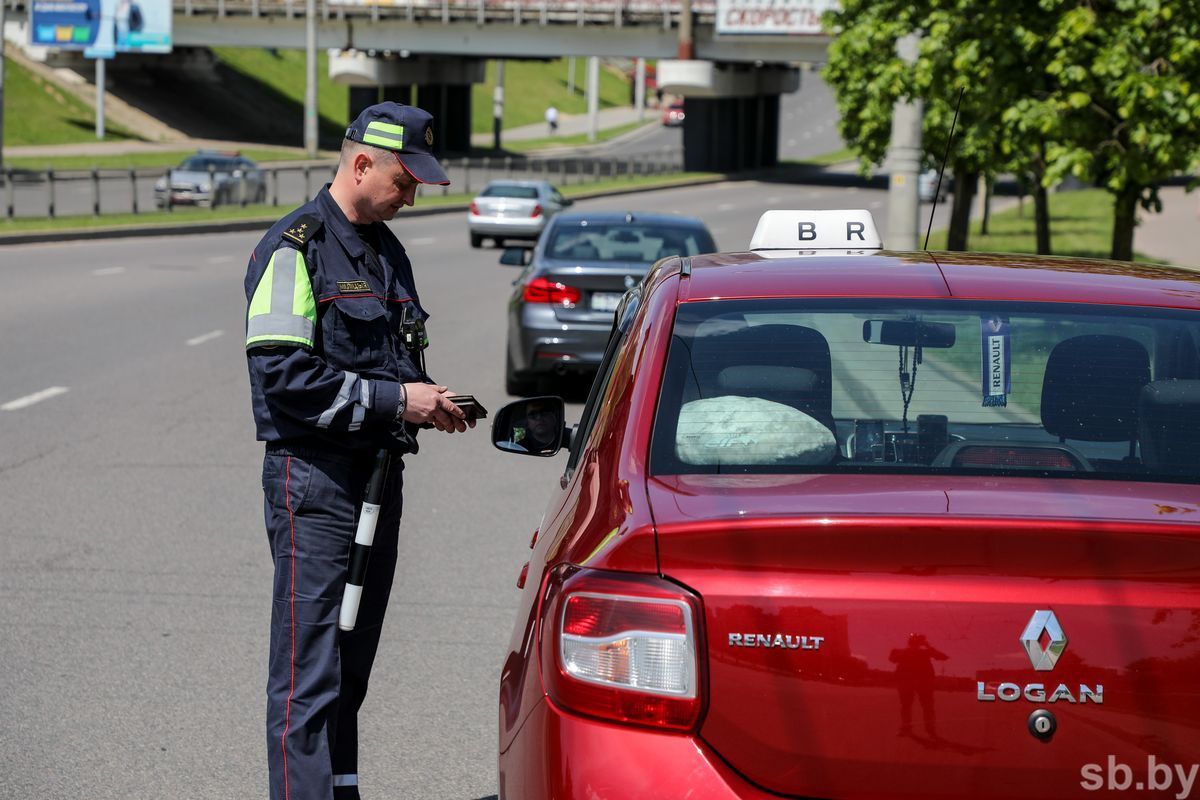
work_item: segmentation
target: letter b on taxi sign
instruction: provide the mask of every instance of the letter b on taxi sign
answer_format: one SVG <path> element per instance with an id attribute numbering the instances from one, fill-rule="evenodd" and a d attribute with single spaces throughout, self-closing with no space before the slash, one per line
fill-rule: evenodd
<path id="1" fill-rule="evenodd" d="M 798 223 L 799 235 L 798 237 L 800 241 L 810 241 L 816 239 L 817 236 L 814 222 L 805 222 L 803 221 Z"/>

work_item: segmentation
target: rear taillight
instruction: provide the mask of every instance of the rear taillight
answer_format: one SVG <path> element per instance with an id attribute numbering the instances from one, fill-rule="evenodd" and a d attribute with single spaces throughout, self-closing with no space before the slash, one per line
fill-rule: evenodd
<path id="1" fill-rule="evenodd" d="M 479 215 L 479 211 L 476 202 L 472 201 L 470 205 L 469 210 L 470 214 L 477 216 Z"/>
<path id="2" fill-rule="evenodd" d="M 535 204 L 532 210 L 531 217 L 536 218 L 542 215 L 543 210 L 540 204 Z"/>
<path id="3" fill-rule="evenodd" d="M 566 306 L 572 306 L 581 300 L 581 290 L 542 277 L 538 277 L 529 282 L 525 287 L 523 297 L 526 302 L 560 304 Z"/>
<path id="4" fill-rule="evenodd" d="M 698 620 L 700 606 L 694 597 L 679 587 L 655 576 L 639 576 L 562 567 L 551 576 L 542 619 L 542 674 L 548 694 L 562 708 L 594 717 L 661 728 L 690 729 L 697 723 L 701 709 Z"/>

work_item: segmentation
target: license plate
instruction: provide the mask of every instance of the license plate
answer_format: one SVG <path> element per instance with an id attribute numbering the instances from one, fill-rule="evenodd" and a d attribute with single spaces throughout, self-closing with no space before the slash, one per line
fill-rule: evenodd
<path id="1" fill-rule="evenodd" d="M 612 312 L 616 310 L 623 294 L 614 292 L 596 292 L 591 295 L 590 306 L 592 310 L 601 311 Z"/>

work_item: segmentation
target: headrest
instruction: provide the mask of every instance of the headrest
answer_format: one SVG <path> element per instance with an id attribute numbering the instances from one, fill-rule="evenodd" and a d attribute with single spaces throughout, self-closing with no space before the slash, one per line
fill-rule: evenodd
<path id="1" fill-rule="evenodd" d="M 763 365 L 741 365 L 724 368 L 717 375 L 717 384 L 724 393 L 736 394 L 740 392 L 746 392 L 757 395 L 765 391 L 778 392 L 811 392 L 817 390 L 821 384 L 820 379 L 813 370 L 795 367 Z"/>
<path id="2" fill-rule="evenodd" d="M 1105 335 L 1084 335 L 1061 341 L 1052 351 L 1046 365 L 1041 400 L 1041 415 L 1043 427 L 1052 434 L 1069 439 L 1087 441 L 1130 441 L 1136 437 L 1138 392 L 1150 379 L 1149 357 L 1143 345 L 1128 337 Z"/>
<path id="3" fill-rule="evenodd" d="M 1146 383 L 1138 397 L 1139 435 L 1143 463 L 1152 470 L 1175 474 L 1187 473 L 1200 475 L 1200 380 L 1169 380 Z"/>

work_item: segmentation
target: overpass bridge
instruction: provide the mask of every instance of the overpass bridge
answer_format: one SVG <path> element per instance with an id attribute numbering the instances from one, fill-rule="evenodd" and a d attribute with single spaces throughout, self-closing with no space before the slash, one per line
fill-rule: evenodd
<path id="1" fill-rule="evenodd" d="M 770 166 L 778 162 L 779 96 L 799 88 L 798 62 L 824 62 L 829 37 L 822 35 L 735 35 L 719 33 L 717 0 L 444 0 L 394 0 L 390 2 L 335 2 L 316 0 L 315 46 L 329 50 L 331 79 L 351 86 L 349 117 L 380 98 L 419 103 L 439 119 L 440 147 L 446 152 L 465 152 L 471 148 L 471 84 L 484 81 L 486 60 L 556 58 L 567 56 L 659 59 L 657 78 L 660 90 L 685 96 L 684 165 L 686 169 L 722 171 Z M 173 0 L 173 58 L 186 58 L 190 49 L 220 46 L 305 49 L 308 23 L 305 0 Z M 10 3 L 9 19 L 24 21 L 29 0 Z M 810 0 L 813 5 L 827 6 L 831 0 Z M 763 6 L 763 0 L 746 0 L 749 4 Z"/>

